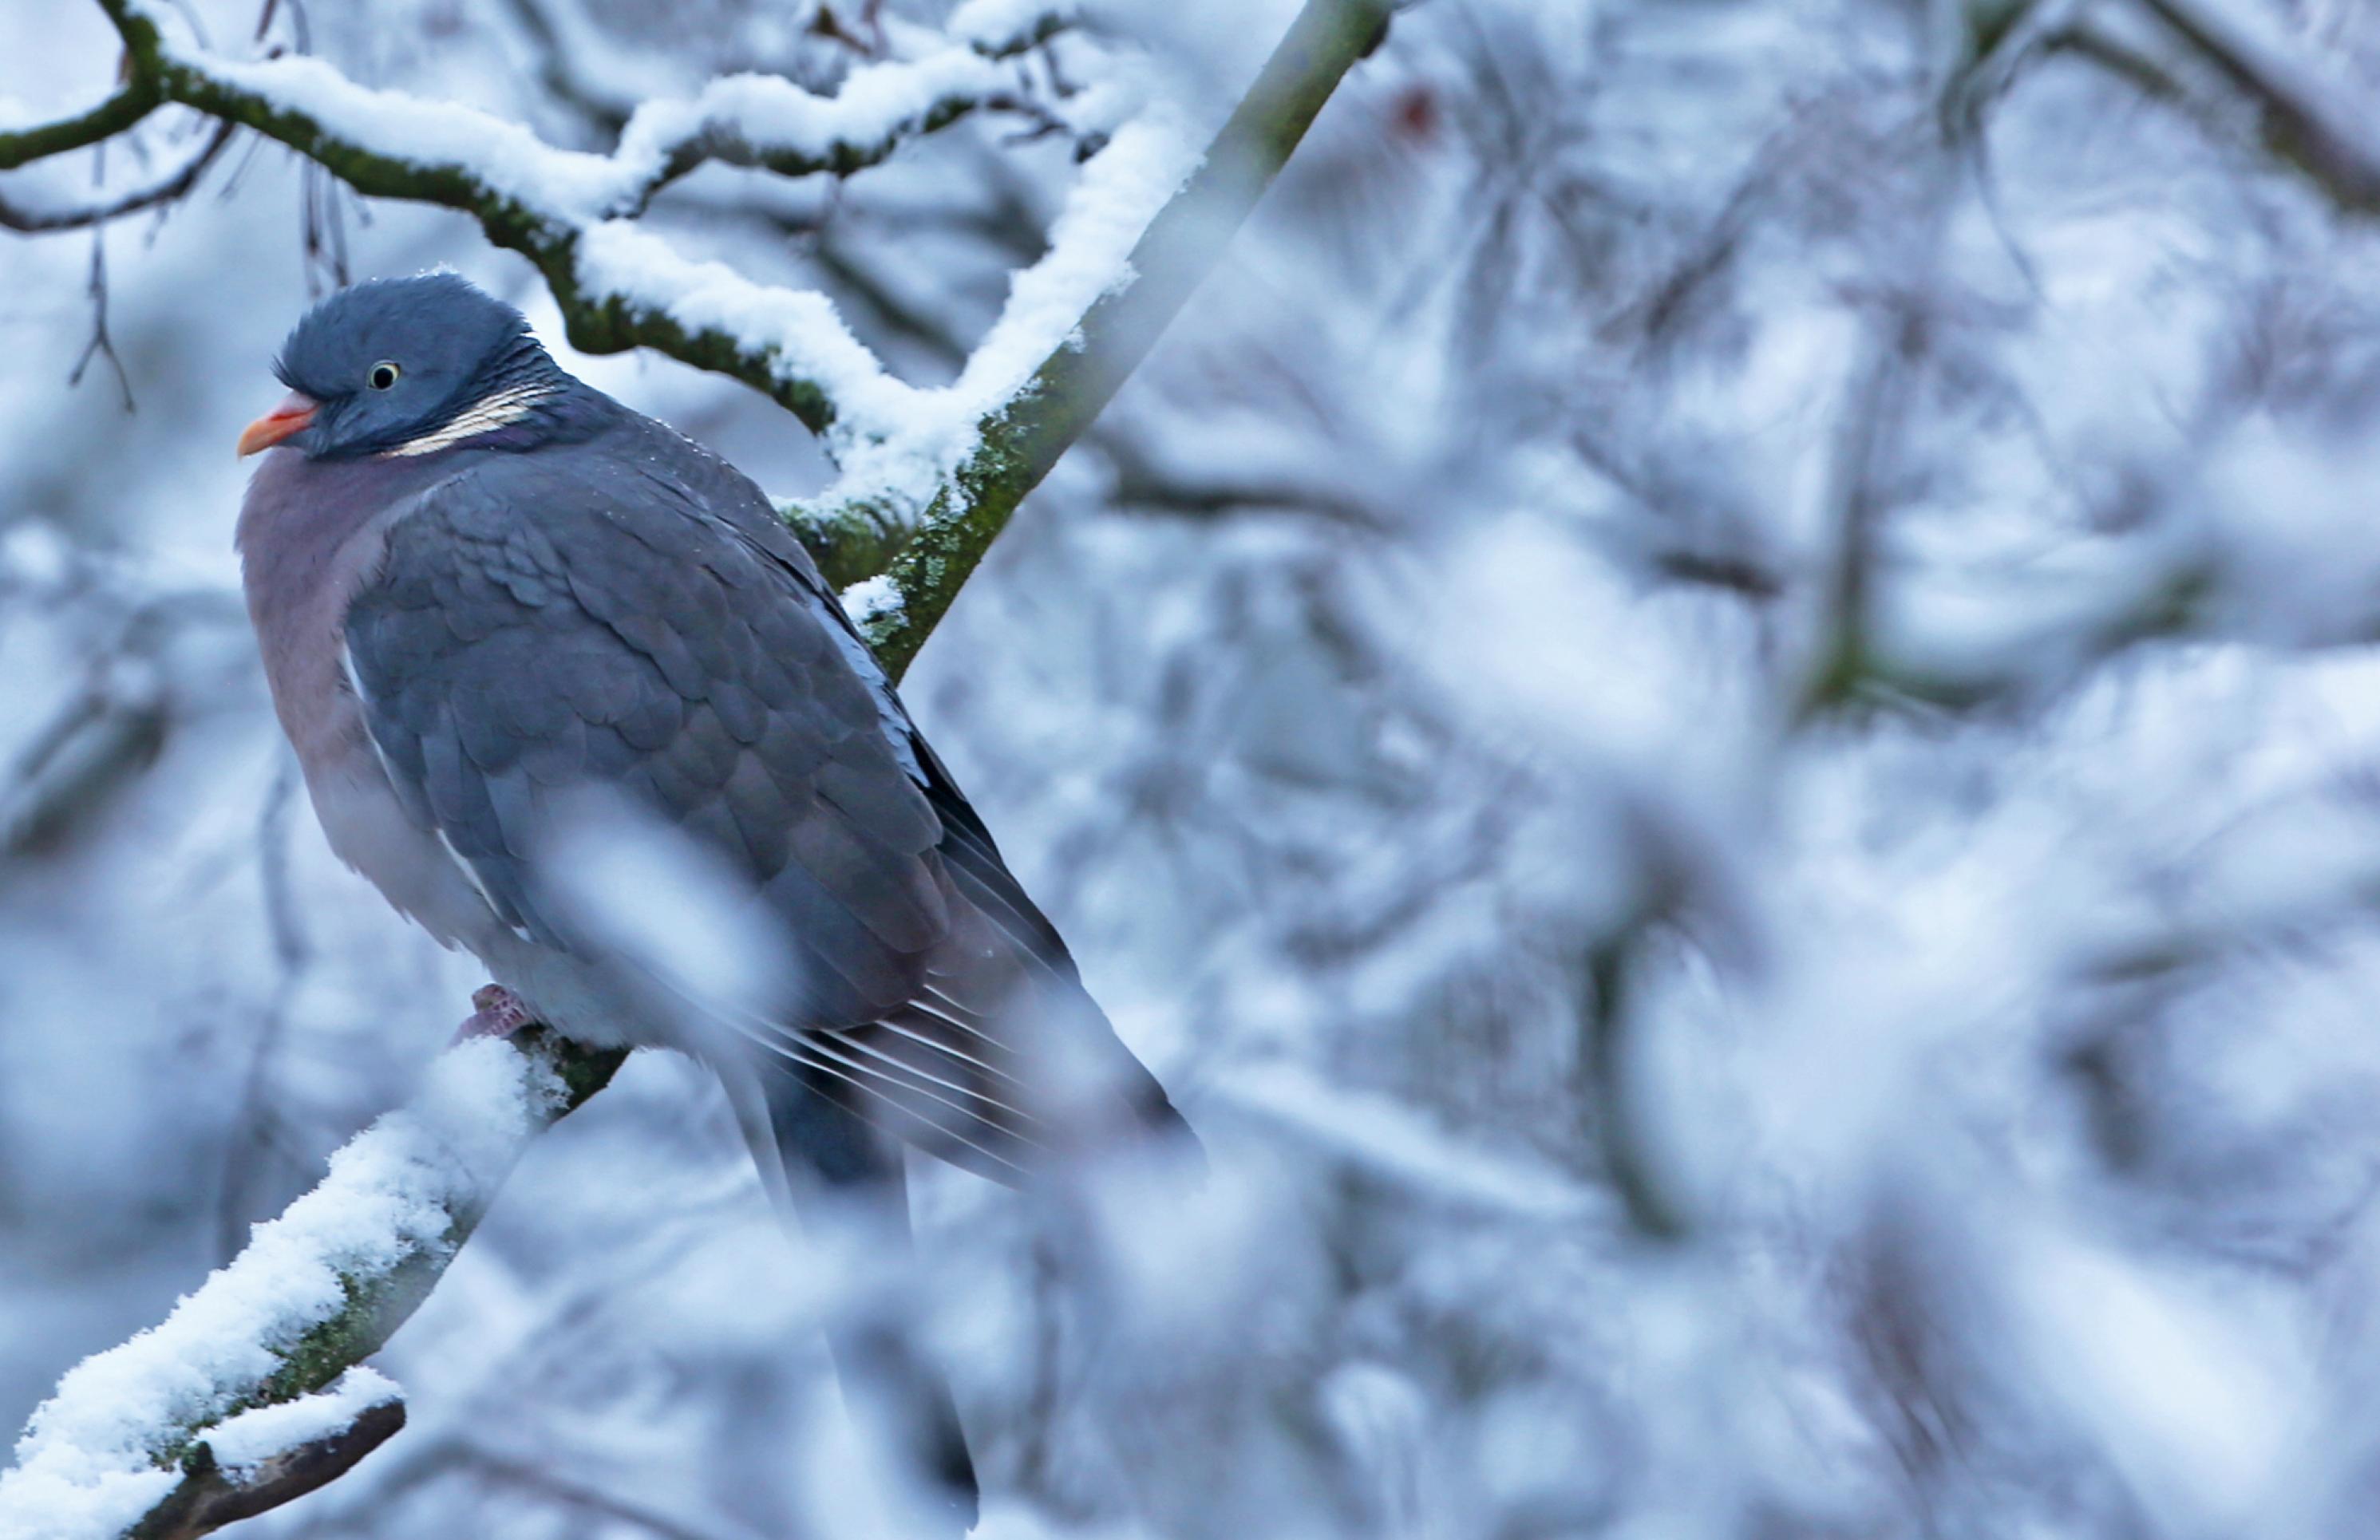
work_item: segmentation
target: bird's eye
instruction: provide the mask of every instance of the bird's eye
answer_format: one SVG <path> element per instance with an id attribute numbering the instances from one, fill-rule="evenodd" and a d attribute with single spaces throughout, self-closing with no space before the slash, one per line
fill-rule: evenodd
<path id="1" fill-rule="evenodd" d="M 401 371 L 396 362 L 384 360 L 372 366 L 368 377 L 370 387 L 376 390 L 386 390 L 392 388 L 398 380 Z"/>

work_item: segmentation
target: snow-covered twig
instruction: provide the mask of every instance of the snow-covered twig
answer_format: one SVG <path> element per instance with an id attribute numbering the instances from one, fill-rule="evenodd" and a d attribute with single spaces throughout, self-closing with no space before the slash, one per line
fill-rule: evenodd
<path id="1" fill-rule="evenodd" d="M 0 137 L 0 170 L 104 140 L 172 103 L 291 146 L 366 195 L 435 203 L 473 214 L 492 242 L 527 256 L 547 279 L 576 346 L 601 353 L 648 346 L 766 391 L 816 431 L 825 432 L 844 412 L 869 406 L 894 409 L 856 424 L 857 433 L 888 430 L 908 395 L 851 336 L 822 297 L 769 291 L 787 303 L 736 318 L 751 324 L 688 322 L 672 314 L 672 301 L 709 284 L 709 265 L 680 260 L 654 237 L 641 236 L 625 261 L 621 239 L 606 241 L 599 274 L 586 270 L 587 249 L 631 223 L 659 191 L 709 161 L 765 168 L 785 176 L 845 175 L 883 160 L 910 139 L 1014 98 L 1014 81 L 1002 57 L 1047 34 L 1037 26 L 987 42 L 965 42 L 856 69 L 834 96 L 819 96 L 778 77 L 735 76 L 715 80 L 692 100 L 648 103 L 632 115 L 611 155 L 560 150 L 517 125 L 479 111 L 359 87 L 317 58 L 233 60 L 177 41 L 142 0 L 99 0 L 125 43 L 127 88 L 90 114 Z"/>
<path id="2" fill-rule="evenodd" d="M 258 1226 L 247 1249 L 181 1303 L 162 1325 L 76 1366 L 34 1414 L 17 1447 L 17 1464 L 0 1476 L 0 1540 L 95 1540 L 194 1535 L 286 1501 L 334 1478 L 403 1425 L 396 1388 L 360 1365 L 420 1304 L 477 1224 L 523 1149 L 535 1136 L 606 1084 L 624 1055 L 589 1053 L 538 1029 L 506 1041 L 472 1040 L 447 1052 L 412 1104 L 382 1117 L 334 1156 L 326 1180 L 274 1220 Z"/>

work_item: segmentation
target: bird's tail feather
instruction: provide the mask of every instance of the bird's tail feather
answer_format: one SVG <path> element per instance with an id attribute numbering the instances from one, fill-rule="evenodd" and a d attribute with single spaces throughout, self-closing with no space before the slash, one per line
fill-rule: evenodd
<path id="1" fill-rule="evenodd" d="M 884 1300 L 879 1307 L 840 1312 L 825 1332 L 845 1402 L 864 1435 L 890 1452 L 904 1482 L 951 1519 L 950 1534 L 963 1534 L 978 1520 L 979 1486 L 954 1400 L 942 1371 L 927 1358 L 897 1315 L 897 1301 Z M 819 1083 L 795 1071 L 772 1076 L 767 1094 L 769 1118 L 793 1199 L 807 1224 L 822 1220 L 856 1224 L 885 1251 L 895 1277 L 910 1272 L 911 1238 L 901 1155 L 844 1104 L 850 1088 L 840 1082 Z"/>

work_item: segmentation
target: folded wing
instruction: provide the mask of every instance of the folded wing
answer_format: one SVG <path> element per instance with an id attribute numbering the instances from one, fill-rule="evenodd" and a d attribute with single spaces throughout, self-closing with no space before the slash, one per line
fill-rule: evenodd
<path id="1" fill-rule="evenodd" d="M 552 454 L 485 462 L 434 488 L 392 527 L 385 563 L 356 598 L 346 626 L 350 666 L 368 725 L 409 816 L 443 838 L 504 921 L 538 945 L 587 955 L 601 951 L 544 872 L 566 818 L 595 792 L 689 841 L 737 879 L 791 940 L 799 992 L 769 1019 L 727 1024 L 876 1125 L 981 1174 L 1016 1182 L 1048 1152 L 1110 1117 L 1179 1124 L 1154 1081 L 1134 1061 L 1084 991 L 1061 940 L 1008 872 L 986 830 L 914 729 L 806 555 L 742 477 L 674 439 L 646 454 Z"/>

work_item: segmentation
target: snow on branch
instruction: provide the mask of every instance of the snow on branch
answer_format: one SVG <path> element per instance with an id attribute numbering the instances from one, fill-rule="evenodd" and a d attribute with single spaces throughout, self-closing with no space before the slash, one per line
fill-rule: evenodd
<path id="1" fill-rule="evenodd" d="M 480 1219 L 516 1159 L 532 1138 L 606 1084 L 624 1055 L 589 1053 L 537 1029 L 506 1040 L 473 1039 L 444 1053 L 414 1102 L 378 1120 L 333 1156 L 326 1179 L 276 1219 L 258 1226 L 247 1249 L 181 1302 L 163 1324 L 73 1368 L 31 1418 L 0 1482 L 0 1540 L 74 1540 L 195 1535 L 285 1502 L 341 1474 L 404 1424 L 396 1387 L 361 1365 L 416 1309 Z"/>
<path id="2" fill-rule="evenodd" d="M 885 573 L 898 602 L 872 599 L 864 629 L 888 671 L 898 679 L 1015 509 L 1105 406 L 1208 273 L 1350 68 L 1386 38 L 1390 0 L 1308 0 L 1187 181 L 1140 229 L 1131 189 L 1167 186 L 1160 170 L 1128 164 L 1111 190 L 1094 174 L 1127 148 L 1123 133 L 1087 171 L 1043 263 L 1019 277 L 1001 322 L 970 359 L 954 391 L 992 398 L 913 536 Z M 1032 371 L 1011 386 L 1009 373 L 1050 315 L 1063 316 L 1077 299 L 1087 306 Z M 1120 275 L 1094 285 L 1103 247 L 1130 240 Z"/>
<path id="3" fill-rule="evenodd" d="M 364 195 L 434 203 L 473 214 L 492 243 L 528 257 L 550 284 L 575 345 L 601 353 L 644 346 L 739 379 L 771 395 L 817 432 L 828 431 L 850 398 L 897 412 L 906 397 L 820 298 L 770 291 L 781 303 L 735 318 L 750 326 L 686 323 L 668 313 L 673 301 L 706 288 L 707 265 L 684 261 L 650 236 L 636 243 L 633 263 L 619 261 L 620 240 L 589 239 L 634 219 L 660 190 L 708 162 L 759 167 L 787 176 L 847 175 L 886 159 L 905 143 L 975 112 L 1019 105 L 1005 58 L 1051 34 L 1065 16 L 1045 6 L 1037 18 L 981 18 L 970 38 L 856 69 L 833 96 L 820 96 L 776 77 L 735 76 L 714 81 L 691 101 L 648 103 L 633 115 L 610 155 L 558 149 L 520 126 L 476 110 L 358 86 L 321 59 L 286 56 L 238 61 L 179 42 L 143 0 L 99 0 L 126 46 L 126 88 L 86 115 L 0 136 L 0 171 L 110 139 L 165 104 L 179 104 L 278 141 L 320 164 Z M 91 223 L 125 210 L 103 206 L 16 222 L 42 230 Z M 601 247 L 594 277 L 581 266 L 582 246 Z M 857 431 L 884 430 L 898 416 L 862 421 Z"/>
<path id="4" fill-rule="evenodd" d="M 815 528 L 876 527 L 912 534 L 871 544 L 871 561 L 849 580 L 885 576 L 890 591 L 868 607 L 869 637 L 897 676 L 1015 508 L 1088 425 L 1208 271 L 1347 70 L 1386 35 L 1390 0 L 1310 0 L 1203 158 L 1166 112 L 1151 109 L 1122 123 L 1087 160 L 1038 262 L 1015 275 L 1002 313 L 949 387 L 919 389 L 891 375 L 820 294 L 754 283 L 722 263 L 686 259 L 637 220 L 657 193 L 707 161 L 795 175 L 849 175 L 971 112 L 1029 108 L 1002 63 L 1074 23 L 1074 6 L 1044 0 L 967 0 L 941 33 L 887 21 L 890 57 L 855 70 L 833 96 L 819 96 L 775 77 L 731 76 L 686 101 L 647 103 L 630 115 L 611 154 L 560 150 L 517 125 L 472 109 L 360 87 L 314 57 L 232 60 L 176 40 L 147 0 L 99 0 L 125 43 L 127 90 L 88 115 L 0 139 L 0 170 L 109 137 L 168 103 L 261 133 L 315 161 L 361 194 L 434 203 L 473 214 L 492 244 L 524 254 L 546 278 L 574 345 L 595 353 L 644 346 L 761 389 L 826 440 L 843 475 L 795 521 Z M 120 209 L 110 203 L 18 222 L 34 229 L 95 223 Z M 161 200 L 154 188 L 115 200 L 138 208 Z"/>

